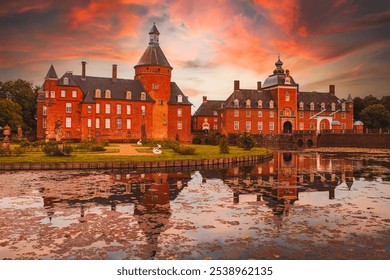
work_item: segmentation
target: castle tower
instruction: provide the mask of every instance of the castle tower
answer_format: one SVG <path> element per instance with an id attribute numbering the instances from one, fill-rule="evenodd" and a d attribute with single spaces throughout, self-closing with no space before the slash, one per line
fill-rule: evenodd
<path id="1" fill-rule="evenodd" d="M 170 98 L 171 88 L 171 74 L 172 68 L 169 63 L 159 45 L 159 37 L 160 33 L 154 23 L 153 26 L 149 33 L 150 37 L 149 45 L 135 67 L 135 80 L 140 80 L 148 92 L 155 101 L 152 114 L 153 126 L 153 131 L 152 133 L 145 131 L 148 138 L 160 139 L 164 139 L 168 138 L 168 102 Z"/>

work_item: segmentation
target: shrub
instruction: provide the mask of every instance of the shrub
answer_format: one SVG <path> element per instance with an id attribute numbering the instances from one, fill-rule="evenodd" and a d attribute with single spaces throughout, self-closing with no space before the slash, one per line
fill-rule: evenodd
<path id="1" fill-rule="evenodd" d="M 73 148 L 68 144 L 63 146 L 63 147 L 62 151 L 59 150 L 58 145 L 57 143 L 53 142 L 48 142 L 43 149 L 43 151 L 46 155 L 51 156 L 68 156 L 73 152 Z"/>
<path id="2" fill-rule="evenodd" d="M 11 156 L 12 153 L 10 149 L 4 149 L 1 144 L 0 142 L 1 147 L 0 145 L 0 156 L 4 157 L 8 157 Z"/>
<path id="3" fill-rule="evenodd" d="M 91 147 L 90 151 L 95 152 L 101 151 L 105 151 L 106 149 L 105 150 L 104 146 L 95 145 Z"/>
<path id="4" fill-rule="evenodd" d="M 16 147 L 12 152 L 13 152 L 14 156 L 20 156 L 24 154 L 26 153 L 24 152 L 26 152 L 24 148 L 20 147 Z"/>
<path id="5" fill-rule="evenodd" d="M 219 141 L 219 148 L 220 154 L 229 154 L 229 147 L 226 137 L 224 137 L 222 136 Z"/>
<path id="6" fill-rule="evenodd" d="M 223 137 L 220 133 L 215 131 L 211 131 L 208 135 L 206 139 L 206 143 L 212 145 L 217 145 L 219 144 L 222 137 Z"/>
<path id="7" fill-rule="evenodd" d="M 69 156 L 73 151 L 73 149 L 71 145 L 67 144 L 68 145 L 64 145 L 63 148 L 63 154 L 67 156 Z"/>
<path id="8" fill-rule="evenodd" d="M 256 142 L 256 140 L 249 134 L 251 133 L 246 132 L 242 134 L 241 134 L 238 139 L 238 146 L 244 149 L 245 150 L 250 150 L 255 146 Z"/>
<path id="9" fill-rule="evenodd" d="M 183 145 L 181 144 L 177 146 L 174 150 L 174 151 L 183 155 L 194 155 L 196 153 L 196 149 L 193 147 L 187 145 Z"/>

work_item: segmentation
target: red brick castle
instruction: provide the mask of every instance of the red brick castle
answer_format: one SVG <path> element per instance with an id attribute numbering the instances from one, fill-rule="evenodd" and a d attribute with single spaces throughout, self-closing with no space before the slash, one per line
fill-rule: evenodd
<path id="1" fill-rule="evenodd" d="M 54 139 L 58 133 L 58 126 L 61 126 L 62 139 L 84 140 L 94 138 L 100 140 L 129 141 L 143 138 L 162 139 L 178 139 L 188 143 L 191 139 L 191 104 L 175 82 L 171 82 L 171 76 L 172 68 L 159 45 L 159 32 L 154 24 L 149 33 L 150 37 L 149 45 L 135 67 L 135 79 L 118 79 L 117 74 L 117 66 L 113 65 L 111 78 L 86 76 L 86 62 L 82 62 L 82 75 L 75 75 L 71 72 L 67 72 L 59 79 L 53 66 L 49 69 L 37 99 L 37 139 Z"/>

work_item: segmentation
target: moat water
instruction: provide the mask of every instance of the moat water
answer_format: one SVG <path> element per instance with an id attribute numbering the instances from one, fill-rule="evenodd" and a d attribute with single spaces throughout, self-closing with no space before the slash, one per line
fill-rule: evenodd
<path id="1" fill-rule="evenodd" d="M 261 164 L 214 170 L 173 170 L 167 173 L 155 170 L 151 173 L 125 170 L 4 172 L 0 173 L 0 259 L 390 259 L 390 154 L 352 154 L 300 153 L 276 151 L 273 160 Z"/>

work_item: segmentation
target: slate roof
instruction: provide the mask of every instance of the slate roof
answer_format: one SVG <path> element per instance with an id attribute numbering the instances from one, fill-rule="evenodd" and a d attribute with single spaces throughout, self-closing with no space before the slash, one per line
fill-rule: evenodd
<path id="1" fill-rule="evenodd" d="M 158 34 L 159 36 L 160 33 L 157 28 L 155 24 L 153 24 L 153 26 L 150 31 L 149 34 Z"/>
<path id="2" fill-rule="evenodd" d="M 53 65 L 51 65 L 45 78 L 46 79 L 58 79 L 58 77 L 55 70 Z"/>
<path id="3" fill-rule="evenodd" d="M 224 101 L 220 100 L 208 100 L 205 102 L 203 102 L 194 114 L 194 116 L 210 116 L 215 114 L 213 112 L 218 110 L 218 109 L 222 108 Z"/>
<path id="4" fill-rule="evenodd" d="M 169 98 L 168 104 L 173 105 L 192 105 L 192 104 L 184 94 L 175 82 L 171 82 L 171 87 L 170 100 Z M 181 95 L 182 97 L 182 102 L 178 102 L 178 96 Z"/>
<path id="5" fill-rule="evenodd" d="M 264 82 L 262 87 L 265 88 L 277 85 L 290 85 L 294 86 L 297 85 L 294 80 L 289 74 L 288 70 L 285 71 L 282 67 L 283 63 L 280 59 L 280 57 L 278 57 L 278 59 L 275 63 L 276 68 L 274 69 L 273 74 L 268 77 Z M 287 83 L 286 82 L 286 78 L 289 77 L 291 82 Z"/>
<path id="6" fill-rule="evenodd" d="M 262 108 L 269 108 L 269 102 L 273 99 L 271 94 L 270 91 L 266 90 L 261 90 L 263 91 L 244 89 L 240 89 L 235 91 L 229 96 L 224 105 L 227 108 L 234 108 L 234 100 L 237 99 L 239 100 L 239 108 L 247 108 L 246 105 L 246 100 L 250 99 L 251 103 L 251 107 L 249 108 L 258 108 L 258 101 L 262 99 Z M 276 101 L 274 104 L 276 108 Z"/>
<path id="7" fill-rule="evenodd" d="M 173 69 L 169 63 L 163 52 L 158 44 L 152 43 L 150 43 L 142 56 L 135 67 L 138 66 L 158 66 L 167 67 L 171 69 Z"/>
<path id="8" fill-rule="evenodd" d="M 112 78 L 96 77 L 87 76 L 85 80 L 81 79 L 81 75 L 74 75 L 69 73 L 65 73 L 58 81 L 57 84 L 61 86 L 75 86 L 80 87 L 84 94 L 84 99 L 90 103 L 94 101 L 95 92 L 96 88 L 101 90 L 101 98 L 105 100 L 105 90 L 108 89 L 111 91 L 111 99 L 126 99 L 126 91 L 131 91 L 132 95 L 131 100 L 141 100 L 141 92 L 146 92 L 146 101 L 153 102 L 153 99 L 148 93 L 139 80 L 122 79 L 118 79 L 114 80 Z M 69 84 L 65 85 L 63 81 L 65 77 L 69 78 Z M 86 99 L 88 92 L 91 96 Z"/>
<path id="9" fill-rule="evenodd" d="M 335 103 L 336 105 L 336 110 L 341 109 L 341 103 L 342 103 L 339 98 L 338 98 L 334 95 L 328 92 L 298 92 L 297 100 L 298 104 L 298 109 L 299 107 L 299 103 L 302 102 L 304 103 L 304 110 L 310 110 L 310 103 L 313 102 L 315 107 L 314 108 L 317 112 L 317 110 L 321 110 L 321 103 L 324 102 L 325 104 L 325 109 L 329 111 L 331 111 L 331 103 Z"/>

